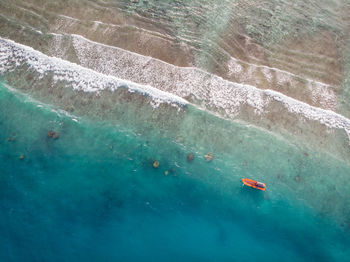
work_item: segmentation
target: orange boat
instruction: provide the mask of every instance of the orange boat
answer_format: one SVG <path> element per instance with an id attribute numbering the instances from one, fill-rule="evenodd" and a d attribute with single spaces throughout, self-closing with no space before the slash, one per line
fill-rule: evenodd
<path id="1" fill-rule="evenodd" d="M 255 188 L 256 189 L 263 190 L 264 192 L 266 188 L 266 184 L 250 179 L 246 178 L 242 178 L 244 179 L 241 179 L 244 185 Z"/>

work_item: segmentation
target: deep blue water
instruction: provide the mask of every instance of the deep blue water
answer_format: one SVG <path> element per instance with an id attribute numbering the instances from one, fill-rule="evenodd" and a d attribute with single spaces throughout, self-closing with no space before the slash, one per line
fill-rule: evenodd
<path id="1" fill-rule="evenodd" d="M 214 151 L 214 161 L 206 164 L 200 153 L 195 154 L 195 160 L 191 163 L 186 162 L 187 146 L 177 144 L 167 137 L 144 137 L 136 135 L 126 129 L 102 121 L 93 121 L 83 118 L 76 122 L 66 115 L 55 112 L 49 107 L 40 107 L 34 102 L 30 102 L 0 85 L 0 261 L 259 261 L 349 261 L 349 229 L 338 224 L 336 215 L 327 215 L 315 203 L 309 205 L 308 191 L 318 197 L 323 188 L 308 188 L 291 179 L 297 163 L 301 163 L 305 157 L 299 150 L 276 140 L 274 145 L 269 135 L 256 132 L 254 138 L 248 137 L 236 154 L 227 155 Z M 341 175 L 348 174 L 349 167 L 336 161 L 316 156 L 313 160 L 308 160 L 301 166 L 306 184 L 324 173 Z M 264 179 L 268 186 L 266 193 L 241 186 L 240 178 L 253 175 Z M 61 136 L 56 140 L 46 137 L 49 130 L 57 131 Z M 278 181 L 273 178 L 275 169 L 284 172 Z M 249 167 L 240 166 L 244 155 L 249 161 Z M 152 160 L 160 160 L 159 169 L 152 168 Z M 348 208 L 338 214 L 348 217 Z M 347 190 L 339 185 L 334 185 L 339 190 Z M 246 136 L 237 131 L 237 136 Z M 264 142 L 270 145 L 267 151 Z"/>

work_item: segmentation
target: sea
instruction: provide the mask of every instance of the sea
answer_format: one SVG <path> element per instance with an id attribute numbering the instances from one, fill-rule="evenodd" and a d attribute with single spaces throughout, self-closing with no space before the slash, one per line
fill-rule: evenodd
<path id="1" fill-rule="evenodd" d="M 336 203 L 348 200 L 349 183 L 342 180 L 350 171 L 349 165 L 318 151 L 309 151 L 266 131 L 238 122 L 231 122 L 192 108 L 188 109 L 187 118 L 203 117 L 206 125 L 213 125 L 219 130 L 224 127 L 222 138 L 235 145 L 233 148 L 218 147 L 214 136 L 204 139 L 210 132 L 202 133 L 201 143 L 188 144 L 167 136 L 166 132 L 147 131 L 147 135 L 138 134 L 131 125 L 119 126 L 108 121 L 86 117 L 76 117 L 51 105 L 42 103 L 2 82 L 0 89 L 0 233 L 0 261 L 257 261 L 348 261 L 350 243 L 348 206 Z M 246 177 L 260 180 L 267 184 L 266 192 L 242 186 L 240 179 Z M 213 161 L 206 162 L 204 156 L 208 150 L 213 154 Z M 57 139 L 47 136 L 50 130 L 59 134 Z M 202 126 L 195 125 L 186 130 L 194 132 Z M 187 161 L 187 154 L 193 154 L 193 161 Z M 154 160 L 159 162 L 159 168 L 153 168 Z"/>
<path id="2" fill-rule="evenodd" d="M 191 1 L 147 0 L 120 1 L 112 0 L 0 0 L 0 262 L 130 262 L 135 261 L 166 262 L 245 262 L 257 261 L 310 262 L 350 262 L 350 88 L 349 1 L 221 0 L 195 0 Z M 265 192 L 242 185 L 241 178 L 250 178 L 267 184 Z"/>

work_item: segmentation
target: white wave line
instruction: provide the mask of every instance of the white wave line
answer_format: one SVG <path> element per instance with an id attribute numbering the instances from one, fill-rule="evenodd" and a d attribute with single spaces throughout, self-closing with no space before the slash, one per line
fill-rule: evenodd
<path id="1" fill-rule="evenodd" d="M 151 86 L 138 84 L 112 76 L 109 76 L 67 61 L 57 58 L 45 55 L 27 46 L 16 43 L 11 40 L 0 38 L 0 73 L 6 71 L 10 70 L 8 63 L 12 59 L 16 67 L 22 63 L 26 63 L 43 75 L 47 72 L 54 72 L 57 81 L 69 81 L 74 89 L 78 89 L 87 92 L 92 92 L 107 89 L 114 90 L 119 87 L 125 85 L 129 87 L 129 90 L 138 92 L 149 95 L 157 100 L 160 100 L 172 103 L 187 104 L 188 102 L 181 97 L 192 93 L 203 101 L 207 100 L 218 108 L 223 108 L 229 116 L 234 117 L 236 112 L 242 104 L 247 104 L 261 113 L 266 105 L 270 103 L 271 99 L 281 103 L 289 112 L 303 116 L 307 119 L 317 121 L 331 128 L 345 129 L 350 139 L 350 120 L 335 112 L 314 107 L 273 90 L 262 90 L 250 85 L 245 85 L 231 82 L 220 77 L 195 68 L 194 69 L 205 74 L 205 76 L 188 74 L 187 83 L 191 84 L 189 92 L 185 90 L 180 90 L 180 96 L 160 90 Z M 118 48 L 116 49 L 135 55 L 134 53 Z M 165 64 L 169 64 L 157 59 L 155 59 Z M 135 54 L 141 57 L 145 58 L 145 56 Z M 206 90 L 207 87 L 215 89 Z M 201 83 L 204 87 L 200 88 Z M 150 56 L 146 59 L 152 59 Z M 187 71 L 192 68 L 186 68 Z"/>
<path id="2" fill-rule="evenodd" d="M 344 129 L 350 136 L 350 119 L 347 118 L 333 111 L 319 108 L 310 105 L 301 101 L 292 98 L 280 93 L 273 90 L 266 89 L 264 92 L 267 95 L 273 98 L 273 99 L 282 103 L 287 107 L 290 112 L 302 115 L 308 119 L 318 121 L 323 124 L 331 128 L 335 128 Z"/>
<path id="3" fill-rule="evenodd" d="M 56 16 L 70 20 L 72 20 L 80 22 L 81 20 L 68 16 L 60 14 Z"/>
<path id="4" fill-rule="evenodd" d="M 173 94 L 165 92 L 151 86 L 138 84 L 130 81 L 121 79 L 114 76 L 105 75 L 88 68 L 54 57 L 48 56 L 32 48 L 15 42 L 11 40 L 2 38 L 0 36 L 0 73 L 4 71 L 10 71 L 9 64 L 11 60 L 9 59 L 13 59 L 16 65 L 21 62 L 29 65 L 42 75 L 48 72 L 54 72 L 54 81 L 69 81 L 72 85 L 73 89 L 82 90 L 86 92 L 94 92 L 108 89 L 113 91 L 120 87 L 126 86 L 130 91 L 134 91 L 143 94 L 148 95 L 154 99 L 157 103 L 162 102 L 174 103 L 184 105 L 188 103 L 186 100 Z"/>
<path id="5" fill-rule="evenodd" d="M 236 83 L 227 80 L 195 67 L 181 67 L 173 65 L 158 59 L 142 55 L 116 47 L 94 42 L 79 35 L 73 35 L 73 36 L 95 45 L 117 50 L 131 55 L 148 61 L 152 60 L 176 69 L 186 70 L 193 78 L 189 80 L 185 79 L 185 84 L 191 85 L 186 87 L 184 91 L 182 87 L 177 87 L 172 91 L 181 97 L 187 96 L 190 90 L 195 96 L 202 100 L 208 99 L 217 107 L 226 109 L 229 115 L 233 116 L 236 108 L 242 103 L 246 103 L 255 108 L 258 112 L 262 112 L 264 107 L 269 103 L 268 99 L 272 99 L 281 102 L 288 111 L 293 113 L 297 113 L 305 117 L 306 119 L 318 121 L 328 127 L 344 129 L 350 137 L 350 120 L 332 111 L 319 108 L 289 97 L 279 92 L 270 90 L 263 90 L 254 86 Z M 317 83 L 325 87 L 329 87 L 328 85 L 314 80 L 309 80 L 313 83 Z M 276 68 L 270 68 L 265 65 L 260 67 L 285 72 Z M 200 88 L 208 83 L 209 90 Z M 204 75 L 191 75 L 192 72 L 198 72 Z M 204 93 L 208 91 L 210 94 L 209 98 Z M 292 73 L 286 72 L 285 73 L 295 76 Z M 217 89 L 215 85 L 218 84 Z"/>
<path id="6" fill-rule="evenodd" d="M 89 20 L 86 22 L 89 22 L 95 24 L 103 25 L 111 27 L 126 28 L 132 28 L 140 31 L 145 32 L 154 36 L 162 39 L 168 41 L 170 41 L 170 39 L 174 39 L 175 38 L 167 34 L 165 35 L 158 32 L 149 30 L 133 25 L 126 24 L 122 25 L 115 24 L 111 23 L 106 23 L 101 21 L 93 20 Z M 63 18 L 77 22 L 82 22 L 82 20 L 72 17 L 65 15 L 59 14 L 58 17 Z"/>
<path id="7" fill-rule="evenodd" d="M 144 55 L 127 50 L 123 49 L 119 47 L 107 45 L 102 43 L 96 42 L 92 40 L 88 39 L 81 35 L 75 34 L 71 34 L 71 36 L 80 38 L 91 43 L 109 48 L 115 49 L 121 51 L 140 57 L 147 58 L 151 58 L 151 59 L 159 62 L 173 67 L 192 70 L 196 70 L 209 75 L 213 75 L 209 73 L 208 72 L 196 67 L 190 66 L 183 67 L 174 65 L 153 57 Z M 333 87 L 323 82 L 322 82 L 300 76 L 284 70 L 264 65 L 260 65 L 247 62 L 244 61 L 230 56 L 231 58 L 232 59 L 241 63 L 258 68 L 263 68 L 271 70 L 289 75 L 299 79 L 303 79 L 311 83 L 315 83 L 321 85 L 325 87 Z"/>

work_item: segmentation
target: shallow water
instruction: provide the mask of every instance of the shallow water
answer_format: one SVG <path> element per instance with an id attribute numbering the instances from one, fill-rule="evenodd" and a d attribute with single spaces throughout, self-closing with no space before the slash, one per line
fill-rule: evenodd
<path id="1" fill-rule="evenodd" d="M 309 151 L 307 157 L 301 148 L 262 131 L 239 124 L 229 124 L 224 120 L 216 122 L 217 128 L 225 125 L 226 132 L 235 132 L 237 137 L 230 136 L 237 144 L 221 148 L 209 143 L 205 149 L 184 143 L 180 144 L 166 134 L 148 132 L 147 135 L 138 135 L 129 127 L 123 127 L 85 117 L 77 118 L 78 122 L 52 107 L 37 103 L 24 95 L 1 86 L 0 91 L 0 215 L 0 261 L 141 261 L 254 261 L 258 258 L 263 261 L 329 261 L 346 261 L 349 255 L 349 211 L 345 192 L 349 190 L 349 184 L 331 180 L 331 176 L 343 177 L 350 172 L 349 166 L 322 153 Z M 240 177 L 253 177 L 266 182 L 268 186 L 267 192 L 260 192 L 241 186 Z M 214 151 L 214 160 L 208 164 L 202 157 L 206 151 Z M 49 129 L 61 134 L 57 140 L 46 137 Z M 186 162 L 186 155 L 189 151 L 195 153 L 195 160 L 191 163 Z M 152 160 L 160 160 L 160 165 L 157 170 L 152 167 Z M 18 159 L 23 153 L 24 159 Z"/>
<path id="2" fill-rule="evenodd" d="M 138 1 L 34 0 L 2 0 L 0 4 L 0 82 L 0 117 L 0 261 L 257 261 L 349 261 L 350 232 L 349 91 L 349 16 L 350 4 L 349 0 L 317 1 L 253 0 Z M 267 190 L 263 192 L 242 186 L 241 177 L 253 178 L 267 183 Z M 206 152 L 213 152 L 214 160 L 208 163 L 203 159 Z M 56 140 L 47 136 L 51 129 L 60 135 Z M 194 162 L 186 161 L 187 153 L 194 153 Z M 152 168 L 153 161 L 159 161 L 160 167 Z"/>

